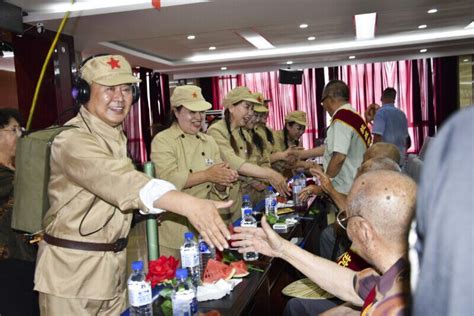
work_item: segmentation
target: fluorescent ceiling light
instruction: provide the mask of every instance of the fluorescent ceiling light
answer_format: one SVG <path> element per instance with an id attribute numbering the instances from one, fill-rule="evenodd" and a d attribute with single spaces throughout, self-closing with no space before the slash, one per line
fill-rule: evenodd
<path id="1" fill-rule="evenodd" d="M 461 30 L 438 32 L 419 32 L 411 34 L 377 37 L 376 39 L 361 41 L 356 40 L 348 41 L 343 41 L 320 44 L 296 46 L 255 51 L 257 50 L 252 50 L 231 52 L 211 54 L 198 54 L 185 59 L 185 63 L 216 62 L 226 60 L 230 60 L 250 58 L 266 58 L 270 56 L 281 56 L 299 54 L 330 53 L 341 52 L 350 50 L 367 49 L 389 47 L 395 45 L 399 46 L 433 42 L 466 38 L 470 38 L 474 36 L 474 29 L 463 29 Z"/>
<path id="2" fill-rule="evenodd" d="M 353 16 L 355 17 L 356 39 L 361 40 L 373 39 L 375 37 L 376 13 L 368 13 L 366 14 L 360 14 Z"/>
<path id="3" fill-rule="evenodd" d="M 222 71 L 228 70 L 226 69 L 228 68 L 224 66 L 220 68 Z"/>
<path id="4" fill-rule="evenodd" d="M 425 24 L 421 25 L 420 26 L 419 24 L 418 29 L 423 29 L 427 28 L 427 25 Z"/>
<path id="5" fill-rule="evenodd" d="M 474 21 L 470 21 L 472 22 L 466 26 L 465 29 L 474 29 Z"/>
<path id="6" fill-rule="evenodd" d="M 438 12 L 439 11 L 435 8 L 431 9 L 426 12 L 429 14 L 433 14 Z"/>
<path id="7" fill-rule="evenodd" d="M 71 11 L 70 17 L 83 16 L 121 12 L 148 9 L 155 9 L 152 4 L 152 1 L 148 0 L 83 0 L 81 1 L 76 1 L 71 5 L 71 1 L 63 1 L 48 5 L 42 5 L 42 10 L 28 12 L 28 15 L 24 17 L 23 23 L 42 21 L 61 18 L 66 11 Z M 184 5 L 207 2 L 211 0 L 161 0 L 161 7 L 166 7 Z"/>
<path id="8" fill-rule="evenodd" d="M 289 65 L 293 64 L 293 61 L 287 61 L 286 64 Z"/>
<path id="9" fill-rule="evenodd" d="M 197 37 L 194 35 L 188 35 L 187 38 L 189 40 L 193 40 Z"/>
<path id="10" fill-rule="evenodd" d="M 3 51 L 2 54 L 3 54 L 3 58 L 12 58 L 14 57 L 14 53 L 11 51 Z"/>
<path id="11" fill-rule="evenodd" d="M 468 59 L 464 59 L 463 62 L 468 62 L 469 60 Z"/>
<path id="12" fill-rule="evenodd" d="M 299 28 L 303 29 L 308 27 L 308 24 L 302 23 L 304 24 L 301 24 L 300 23 Z"/>
<path id="13" fill-rule="evenodd" d="M 311 36 L 307 38 L 309 41 L 312 41 L 316 39 L 316 37 L 315 36 Z"/>
<path id="14" fill-rule="evenodd" d="M 427 49 L 420 49 L 419 52 L 422 53 L 426 53 L 427 51 Z"/>
<path id="15" fill-rule="evenodd" d="M 249 30 L 247 31 L 240 31 L 237 33 L 241 36 L 251 44 L 257 48 L 260 49 L 270 49 L 275 48 L 269 41 L 259 34 L 253 31 Z"/>
<path id="16" fill-rule="evenodd" d="M 209 50 L 216 50 L 216 47 L 215 46 L 211 46 L 210 45 Z"/>
<path id="17" fill-rule="evenodd" d="M 354 59 L 357 57 L 353 55 L 352 55 L 348 57 L 350 58 L 348 59 Z"/>

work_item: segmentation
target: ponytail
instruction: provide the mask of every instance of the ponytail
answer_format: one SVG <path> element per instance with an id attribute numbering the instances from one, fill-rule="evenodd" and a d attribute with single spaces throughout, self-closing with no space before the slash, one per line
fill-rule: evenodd
<path id="1" fill-rule="evenodd" d="M 265 146 L 262 138 L 256 133 L 254 129 L 251 129 L 250 132 L 252 136 L 252 140 L 253 144 L 255 144 L 261 155 L 262 153 L 263 155 L 264 148 Z"/>
<path id="2" fill-rule="evenodd" d="M 231 146 L 236 154 L 239 154 L 239 149 L 237 145 L 236 141 L 233 135 L 232 135 L 230 119 L 230 112 L 226 109 L 224 112 L 224 120 L 228 131 L 230 136 L 230 142 Z"/>

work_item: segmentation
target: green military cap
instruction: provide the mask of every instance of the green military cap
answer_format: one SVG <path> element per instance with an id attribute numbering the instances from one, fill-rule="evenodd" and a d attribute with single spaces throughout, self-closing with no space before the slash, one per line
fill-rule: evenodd
<path id="1" fill-rule="evenodd" d="M 259 102 L 249 89 L 246 87 L 241 86 L 233 89 L 226 95 L 223 101 L 223 105 L 226 109 L 227 108 L 231 105 L 237 104 L 238 103 L 242 101 L 247 101 L 255 104 L 259 104 Z"/>
<path id="2" fill-rule="evenodd" d="M 285 118 L 285 122 L 294 122 L 300 125 L 306 126 L 307 125 L 306 120 L 306 113 L 302 111 L 294 111 L 289 113 L 288 113 Z"/>
<path id="3" fill-rule="evenodd" d="M 263 95 L 263 94 L 259 92 L 254 92 L 253 95 L 259 102 L 258 104 L 254 105 L 254 112 L 263 113 L 269 112 L 268 106 L 267 103 L 271 101 L 270 100 L 266 100 Z"/>

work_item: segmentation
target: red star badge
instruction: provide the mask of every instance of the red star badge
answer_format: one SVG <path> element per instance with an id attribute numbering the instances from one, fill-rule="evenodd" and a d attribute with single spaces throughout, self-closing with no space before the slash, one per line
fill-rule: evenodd
<path id="1" fill-rule="evenodd" d="M 260 103 L 262 103 L 262 99 L 259 95 L 257 99 Z"/>
<path id="2" fill-rule="evenodd" d="M 119 64 L 119 60 L 117 60 L 112 57 L 111 57 L 109 61 L 106 63 L 110 65 L 112 70 L 116 68 L 121 68 L 121 66 Z"/>
<path id="3" fill-rule="evenodd" d="M 192 96 L 194 97 L 192 98 L 197 98 L 198 97 L 196 92 L 193 92 Z"/>

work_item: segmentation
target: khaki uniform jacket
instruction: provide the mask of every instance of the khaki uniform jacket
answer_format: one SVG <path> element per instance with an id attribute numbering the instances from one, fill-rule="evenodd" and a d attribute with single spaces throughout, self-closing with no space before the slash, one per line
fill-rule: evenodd
<path id="1" fill-rule="evenodd" d="M 223 199 L 227 198 L 228 194 L 218 192 L 213 183 L 209 182 L 199 184 L 189 188 L 183 189 L 188 178 L 191 173 L 205 170 L 211 166 L 222 162 L 218 146 L 214 139 L 210 136 L 200 132 L 196 135 L 186 134 L 181 130 L 178 124 L 174 123 L 171 127 L 161 132 L 153 139 L 151 147 L 151 159 L 155 165 L 156 177 L 170 182 L 174 184 L 178 190 L 199 198 L 210 199 Z M 184 233 L 191 230 L 196 232 L 186 217 L 171 213 L 164 213 L 161 218 L 161 224 L 159 228 L 159 244 L 169 248 L 179 249 L 184 240 Z"/>
<path id="2" fill-rule="evenodd" d="M 113 128 L 91 114 L 82 106 L 79 114 L 66 124 L 79 127 L 64 131 L 55 138 L 51 151 L 51 172 L 48 190 L 51 207 L 46 214 L 43 224 L 45 232 L 55 237 L 77 241 L 103 243 L 112 243 L 120 238 L 128 235 L 132 218 L 131 210 L 139 208 L 147 210 L 139 198 L 139 190 L 150 180 L 145 174 L 135 170 L 131 160 L 127 158 L 126 139 L 121 127 Z M 50 245 L 43 241 L 40 245 L 35 276 L 35 290 L 60 297 L 102 300 L 110 300 L 126 289 L 126 250 L 117 253 L 111 252 L 85 251 Z"/>
<path id="3" fill-rule="evenodd" d="M 265 198 L 265 190 L 258 191 L 251 185 L 258 182 L 263 183 L 268 187 L 268 183 L 261 180 L 257 178 L 245 176 L 241 176 L 242 182 L 242 193 L 250 195 L 251 200 L 254 206 L 261 200 Z M 253 148 L 252 153 L 247 161 L 250 163 L 257 165 L 261 167 L 271 167 L 270 162 L 269 152 L 269 148 L 267 144 L 272 145 L 266 141 L 266 136 L 259 135 L 256 129 L 255 132 L 263 139 L 264 149 L 262 153 L 259 150 L 254 144 Z M 251 131 L 247 130 L 243 130 L 248 141 L 253 144 Z"/>
<path id="4" fill-rule="evenodd" d="M 247 160 L 246 154 L 247 150 L 246 144 L 239 132 L 239 128 L 234 128 L 231 132 L 235 139 L 239 150 L 238 154 L 235 153 L 230 143 L 230 135 L 227 129 L 224 119 L 223 119 L 209 127 L 207 134 L 214 138 L 219 147 L 221 157 L 224 161 L 228 162 L 231 168 L 238 171 L 239 169 Z M 239 218 L 241 214 L 242 195 L 240 179 L 233 184 L 230 190 L 229 197 L 234 203 L 231 208 L 227 211 L 230 215 L 232 221 Z M 225 210 L 223 210 L 223 216 L 225 219 Z"/>

